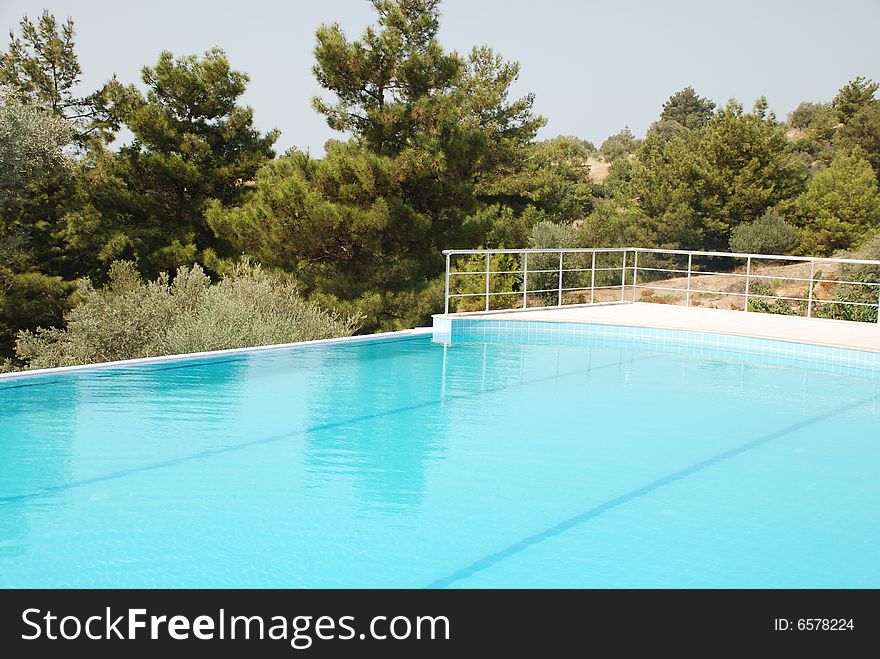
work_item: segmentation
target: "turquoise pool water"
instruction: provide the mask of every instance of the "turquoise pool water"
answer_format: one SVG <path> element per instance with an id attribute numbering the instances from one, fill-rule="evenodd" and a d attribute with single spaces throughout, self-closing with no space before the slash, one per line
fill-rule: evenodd
<path id="1" fill-rule="evenodd" d="M 424 335 L 369 342 L 319 346 L 0 381 L 0 587 L 880 587 L 880 406 L 877 379 L 733 358 L 664 353 L 647 348 L 471 343 L 443 345 Z"/>

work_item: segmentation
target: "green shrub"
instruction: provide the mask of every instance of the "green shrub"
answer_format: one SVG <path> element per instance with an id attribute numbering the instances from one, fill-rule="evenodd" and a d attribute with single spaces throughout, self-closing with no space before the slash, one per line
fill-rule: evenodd
<path id="1" fill-rule="evenodd" d="M 66 170 L 73 162 L 64 155 L 63 148 L 72 138 L 72 126 L 68 121 L 32 105 L 26 105 L 0 98 L 0 184 L 0 201 L 15 188 L 24 184 L 31 177 L 48 172 Z"/>
<path id="2" fill-rule="evenodd" d="M 647 132 L 646 139 L 650 137 L 658 140 L 662 142 L 667 142 L 687 129 L 684 125 L 675 120 L 661 119 L 650 126 Z"/>
<path id="3" fill-rule="evenodd" d="M 827 104 L 814 103 L 808 102 L 801 102 L 788 116 L 788 122 L 791 127 L 799 129 L 808 129 L 817 115 Z"/>
<path id="4" fill-rule="evenodd" d="M 600 156 L 607 162 L 613 162 L 619 158 L 635 153 L 640 143 L 627 126 L 621 132 L 606 139 L 600 147 L 599 152 Z"/>
<path id="5" fill-rule="evenodd" d="M 559 276 L 559 266 L 560 258 L 558 253 L 537 253 L 529 255 L 529 266 L 528 287 L 529 291 L 545 291 L 539 295 L 546 304 L 555 304 L 558 300 Z M 577 229 L 571 225 L 557 224 L 547 221 L 541 221 L 533 227 L 529 242 L 529 248 L 576 248 L 580 246 L 581 235 Z M 563 266 L 564 270 L 589 268 L 591 264 L 590 254 L 568 253 L 563 256 Z M 587 286 L 589 272 L 564 272 L 562 284 L 564 288 L 579 288 Z"/>
<path id="6" fill-rule="evenodd" d="M 880 299 L 880 286 L 864 286 L 856 284 L 841 284 L 833 285 L 831 292 L 835 302 L 853 302 L 862 304 L 836 304 L 832 302 L 815 305 L 815 316 L 862 322 L 877 322 L 877 307 L 864 305 L 876 305 Z M 840 269 L 840 280 L 844 281 L 880 284 L 880 266 L 865 264 L 843 264 Z M 871 239 L 855 252 L 846 252 L 838 255 L 845 258 L 872 260 L 880 260 L 880 234 Z"/>
<path id="7" fill-rule="evenodd" d="M 621 199 L 626 199 L 630 194 L 631 185 L 633 173 L 633 163 L 631 159 L 627 158 L 622 158 L 614 161 L 610 166 L 607 174 L 601 186 L 603 195 L 607 198 L 614 197 Z"/>
<path id="8" fill-rule="evenodd" d="M 800 240 L 802 253 L 826 256 L 840 249 L 849 249 L 862 243 L 866 237 L 875 234 L 880 228 L 880 188 L 870 164 L 857 151 L 852 153 L 840 152 L 836 153 L 830 165 L 813 176 L 804 192 L 793 203 L 795 215 L 801 227 Z"/>
<path id="9" fill-rule="evenodd" d="M 450 294 L 466 296 L 450 298 L 450 312 L 468 312 L 485 310 L 486 271 L 487 263 L 486 256 L 481 254 L 454 256 L 451 262 L 451 270 L 458 273 L 469 273 L 450 275 Z M 489 271 L 489 293 L 506 293 L 502 295 L 489 295 L 489 309 L 515 308 L 521 305 L 521 296 L 513 295 L 514 292 L 522 290 L 522 263 L 521 256 L 516 254 L 494 254 L 489 257 L 488 265 Z"/>
<path id="10" fill-rule="evenodd" d="M 811 167 L 814 162 L 827 155 L 830 147 L 825 143 L 808 138 L 803 138 L 794 142 L 791 146 L 793 154 L 801 155 L 805 160 L 808 167 Z"/>
<path id="11" fill-rule="evenodd" d="M 357 319 L 329 313 L 302 299 L 291 279 L 272 276 L 258 266 L 246 262 L 236 265 L 228 276 L 213 285 L 200 266 L 179 269 L 173 281 L 164 272 L 157 280 L 144 282 L 131 262 L 117 262 L 110 268 L 110 285 L 98 290 L 86 278 L 78 283 L 79 304 L 65 315 L 66 327 L 19 332 L 15 356 L 28 368 L 43 368 L 163 355 L 283 343 L 348 335 L 357 329 Z"/>
<path id="12" fill-rule="evenodd" d="M 846 264 L 841 267 L 841 279 L 851 281 L 880 283 L 880 266 L 864 264 Z M 877 235 L 863 244 L 861 248 L 854 252 L 847 252 L 840 254 L 841 258 L 847 258 L 867 260 L 876 260 L 880 261 L 880 235 Z"/>
<path id="13" fill-rule="evenodd" d="M 16 334 L 22 330 L 39 326 L 46 327 L 62 326 L 64 312 L 70 308 L 70 296 L 73 286 L 59 277 L 53 277 L 34 272 L 18 274 L 3 271 L 0 265 L 0 356 L 12 356 Z"/>
<path id="14" fill-rule="evenodd" d="M 805 315 L 806 311 L 806 307 L 804 302 L 779 299 L 771 284 L 758 281 L 760 282 L 752 282 L 749 286 L 749 291 L 750 295 L 762 297 L 753 297 L 748 300 L 748 310 L 754 312 L 781 315 Z"/>
<path id="15" fill-rule="evenodd" d="M 826 142 L 832 140 L 839 123 L 837 115 L 833 108 L 828 104 L 819 104 L 812 116 L 807 131 L 808 135 L 814 139 Z"/>
<path id="16" fill-rule="evenodd" d="M 864 107 L 844 125 L 838 131 L 834 139 L 834 147 L 848 150 L 860 149 L 862 155 L 871 165 L 876 176 L 880 179 L 880 101 L 874 101 Z"/>
<path id="17" fill-rule="evenodd" d="M 682 90 L 674 94 L 664 103 L 661 117 L 662 121 L 674 122 L 687 129 L 697 129 L 707 126 L 717 105 L 707 98 L 700 97 L 690 85 Z"/>
<path id="18" fill-rule="evenodd" d="M 795 248 L 798 243 L 798 229 L 787 222 L 777 213 L 772 210 L 768 210 L 763 215 L 753 222 L 739 225 L 731 231 L 730 247 L 733 252 L 767 254 L 786 254 Z"/>
<path id="19" fill-rule="evenodd" d="M 814 302 L 813 309 L 813 315 L 817 317 L 873 323 L 877 323 L 877 307 L 864 305 L 876 305 L 878 301 L 878 287 L 847 285 L 840 284 L 833 287 L 834 302 Z"/>
<path id="20" fill-rule="evenodd" d="M 633 245 L 657 245 L 655 237 L 647 226 L 647 218 L 644 212 L 636 202 L 621 196 L 615 196 L 598 204 L 593 212 L 583 221 L 581 231 L 581 244 L 591 248 L 614 247 L 621 247 Z"/>
<path id="21" fill-rule="evenodd" d="M 873 102 L 875 93 L 880 89 L 880 84 L 862 76 L 857 76 L 841 88 L 831 103 L 839 121 L 845 124 L 862 109 Z"/>

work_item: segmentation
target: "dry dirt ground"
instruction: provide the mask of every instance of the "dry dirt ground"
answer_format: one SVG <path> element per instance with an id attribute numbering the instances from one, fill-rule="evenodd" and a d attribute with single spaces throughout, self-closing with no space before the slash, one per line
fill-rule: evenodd
<path id="1" fill-rule="evenodd" d="M 607 176 L 611 164 L 597 158 L 589 158 L 587 161 L 590 167 L 590 178 L 593 183 L 601 185 Z"/>
<path id="2" fill-rule="evenodd" d="M 762 265 L 753 264 L 749 277 L 750 299 L 763 299 L 770 303 L 781 298 L 809 298 L 809 282 L 796 279 L 809 279 L 811 266 L 807 263 L 783 264 L 778 262 Z M 650 281 L 650 277 L 665 276 L 661 273 L 640 272 L 634 299 L 632 284 L 632 267 L 627 270 L 627 282 L 623 292 L 619 285 L 593 291 L 592 301 L 603 302 L 622 300 L 684 305 L 686 301 L 687 276 L 678 276 Z M 742 310 L 745 304 L 746 266 L 730 272 L 715 274 L 692 274 L 690 285 L 690 305 L 699 307 Z M 838 276 L 836 265 L 830 263 L 828 267 L 815 268 L 814 280 L 829 280 L 814 285 L 814 302 L 833 299 L 833 285 Z M 587 303 L 591 301 L 591 291 L 564 291 L 563 304 Z M 512 308 L 521 306 L 521 298 L 517 295 L 492 299 L 492 308 Z M 558 298 L 552 293 L 545 299 L 538 295 L 529 295 L 529 308 L 555 304 Z M 798 300 L 786 300 L 795 311 L 802 305 Z M 759 297 L 766 292 L 768 297 Z"/>

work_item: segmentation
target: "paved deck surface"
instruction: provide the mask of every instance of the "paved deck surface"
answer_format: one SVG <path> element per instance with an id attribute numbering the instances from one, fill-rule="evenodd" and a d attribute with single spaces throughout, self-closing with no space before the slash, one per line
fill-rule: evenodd
<path id="1" fill-rule="evenodd" d="M 814 319 L 739 311 L 699 308 L 637 302 L 633 303 L 603 304 L 480 313 L 452 314 L 452 317 L 483 318 L 498 320 L 537 320 L 664 328 L 712 332 L 818 344 L 880 352 L 880 324 L 822 319 Z"/>

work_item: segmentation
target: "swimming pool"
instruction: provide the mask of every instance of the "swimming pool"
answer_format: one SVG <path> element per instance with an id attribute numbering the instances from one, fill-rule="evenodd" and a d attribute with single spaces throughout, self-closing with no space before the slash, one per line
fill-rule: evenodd
<path id="1" fill-rule="evenodd" d="M 659 342 L 581 340 L 581 345 L 472 337 L 443 343 L 417 332 L 368 341 L 344 342 L 0 380 L 0 587 L 880 587 L 880 407 L 876 372 L 836 372 L 794 364 L 764 363 L 745 353 L 670 351 Z"/>

